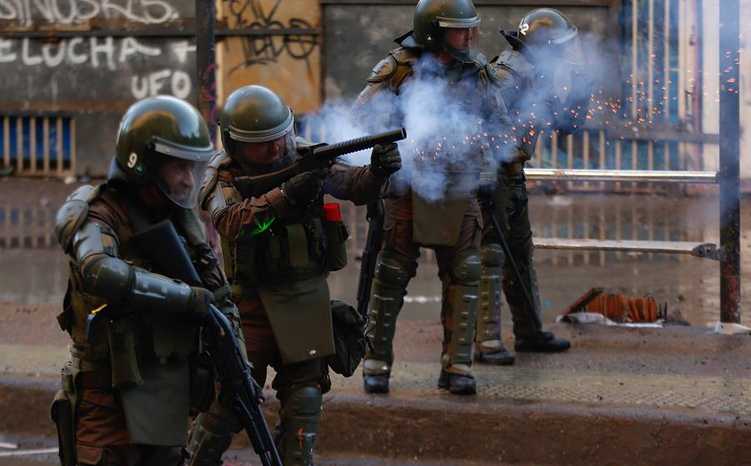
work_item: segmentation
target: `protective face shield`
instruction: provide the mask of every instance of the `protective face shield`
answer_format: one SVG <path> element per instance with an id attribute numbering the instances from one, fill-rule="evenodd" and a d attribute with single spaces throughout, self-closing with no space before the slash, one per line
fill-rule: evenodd
<path id="1" fill-rule="evenodd" d="M 152 180 L 166 197 L 177 206 L 190 209 L 196 207 L 199 188 L 207 166 L 207 158 L 204 154 L 160 138 L 156 137 L 147 147 L 153 154 L 149 161 L 154 166 L 149 168 Z"/>
<path id="2" fill-rule="evenodd" d="M 231 153 L 232 158 L 236 161 L 246 170 L 254 174 L 261 174 L 271 172 L 288 166 L 293 160 L 293 155 L 296 151 L 296 140 L 294 130 L 291 130 L 284 135 L 268 141 L 240 141 L 233 139 L 231 144 L 232 148 Z"/>
<path id="3" fill-rule="evenodd" d="M 450 55 L 461 62 L 469 62 L 473 60 L 479 52 L 479 29 L 477 26 L 467 27 L 462 27 L 442 26 L 443 46 L 444 50 Z M 443 24 L 456 24 L 449 22 L 443 22 Z"/>

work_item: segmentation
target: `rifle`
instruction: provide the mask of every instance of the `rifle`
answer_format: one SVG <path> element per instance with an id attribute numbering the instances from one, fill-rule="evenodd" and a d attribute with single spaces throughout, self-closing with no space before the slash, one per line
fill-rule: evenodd
<path id="1" fill-rule="evenodd" d="M 515 260 L 510 247 L 504 235 L 495 212 L 495 205 L 491 194 L 480 188 L 480 201 L 483 207 L 488 213 L 491 223 L 497 234 L 506 258 L 510 263 L 516 279 L 523 292 L 529 308 L 531 316 L 538 328 L 542 328 L 542 323 L 540 317 L 535 310 L 534 302 L 531 291 L 527 286 L 521 275 L 521 273 Z"/>
<path id="2" fill-rule="evenodd" d="M 250 440 L 256 453 L 264 466 L 282 466 L 282 462 L 259 404 L 261 389 L 251 377 L 252 366 L 245 358 L 235 336 L 232 325 L 225 315 L 212 304 L 209 308 L 209 314 L 204 328 L 209 331 L 211 359 L 217 371 L 222 387 L 229 388 L 232 398 L 232 407 Z M 138 244 L 164 275 L 181 280 L 192 286 L 202 286 L 201 280 L 186 250 L 171 221 L 167 220 L 153 225 L 138 234 Z"/>
<path id="3" fill-rule="evenodd" d="M 372 283 L 374 277 L 377 257 L 382 246 L 383 236 L 384 210 L 383 201 L 379 199 L 368 204 L 366 217 L 369 224 L 366 241 L 362 254 L 360 273 L 358 282 L 357 299 L 357 310 L 367 322 L 367 317 L 369 301 Z"/>
<path id="4" fill-rule="evenodd" d="M 389 144 L 406 138 L 406 131 L 403 127 L 395 130 L 374 135 L 357 138 L 333 144 L 319 144 L 299 149 L 301 156 L 287 167 L 270 173 L 254 176 L 240 176 L 234 178 L 234 183 L 245 196 L 255 197 L 268 192 L 298 174 L 316 170 L 329 168 L 339 156 L 370 148 L 378 144 Z"/>

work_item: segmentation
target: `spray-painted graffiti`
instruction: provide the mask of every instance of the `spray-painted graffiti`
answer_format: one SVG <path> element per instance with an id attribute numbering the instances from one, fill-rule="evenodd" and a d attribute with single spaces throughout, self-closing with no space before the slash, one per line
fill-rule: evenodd
<path id="1" fill-rule="evenodd" d="M 165 0 L 0 0 L 0 20 L 8 20 L 16 22 L 23 26 L 30 26 L 36 22 L 44 22 L 52 24 L 69 24 L 85 22 L 98 17 L 109 19 L 124 19 L 132 22 L 146 24 L 160 24 L 175 20 L 179 15 L 175 7 Z"/>
<path id="2" fill-rule="evenodd" d="M 139 99 L 160 94 L 169 93 L 179 98 L 184 99 L 189 97 L 192 86 L 191 78 L 186 72 L 179 70 L 174 70 L 164 69 L 149 74 L 146 76 L 133 76 L 131 80 L 131 90 L 134 97 Z"/>
<path id="3" fill-rule="evenodd" d="M 154 71 L 144 74 L 133 73 L 130 77 L 130 93 L 137 99 L 162 93 L 169 93 L 181 98 L 186 98 L 190 95 L 193 85 L 191 77 L 188 73 L 180 68 L 188 63 L 188 54 L 195 53 L 195 46 L 186 41 L 147 44 L 132 37 L 117 39 L 110 37 L 75 37 L 54 43 L 44 43 L 31 39 L 0 39 L 0 64 L 9 63 L 19 64 L 27 67 L 55 69 L 65 67 L 88 67 L 105 71 L 115 72 L 128 67 L 135 63 L 142 63 L 148 59 L 172 63 L 174 69 L 166 68 L 162 64 Z"/>
<path id="4" fill-rule="evenodd" d="M 318 45 L 317 37 L 313 35 L 263 35 L 247 37 L 243 41 L 243 61 L 233 68 L 230 72 L 253 65 L 263 65 L 276 62 L 281 55 L 286 54 L 296 60 L 307 60 Z M 283 0 L 277 0 L 271 8 L 266 11 L 260 0 L 227 0 L 229 15 L 235 20 L 238 27 L 262 30 L 279 30 L 287 28 L 302 29 L 309 29 L 313 27 L 307 20 L 299 18 L 291 18 L 286 25 L 274 18 Z"/>
<path id="5" fill-rule="evenodd" d="M 76 37 L 55 43 L 43 43 L 27 38 L 19 40 L 8 40 L 0 39 L 0 63 L 19 62 L 26 66 L 44 66 L 53 68 L 63 64 L 77 65 L 88 64 L 94 68 L 105 68 L 115 72 L 119 64 L 124 64 L 132 57 L 137 55 L 154 57 L 162 54 L 161 48 L 146 46 L 134 38 L 129 37 L 117 41 L 111 37 Z"/>

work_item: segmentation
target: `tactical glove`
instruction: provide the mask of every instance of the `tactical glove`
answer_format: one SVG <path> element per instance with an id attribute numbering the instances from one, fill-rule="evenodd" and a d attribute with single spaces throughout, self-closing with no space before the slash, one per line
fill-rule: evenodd
<path id="1" fill-rule="evenodd" d="M 321 170 L 312 171 L 301 173 L 293 177 L 284 183 L 281 188 L 290 203 L 294 206 L 305 206 L 319 197 L 321 193 L 326 172 Z"/>
<path id="2" fill-rule="evenodd" d="M 398 147 L 396 143 L 391 143 L 383 145 L 378 144 L 373 147 L 371 155 L 370 171 L 377 176 L 383 177 L 387 177 L 397 171 L 401 168 L 401 158 Z"/>

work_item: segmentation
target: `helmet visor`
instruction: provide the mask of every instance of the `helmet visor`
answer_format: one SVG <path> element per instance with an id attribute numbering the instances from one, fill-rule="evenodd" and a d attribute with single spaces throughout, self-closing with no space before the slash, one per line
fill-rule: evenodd
<path id="1" fill-rule="evenodd" d="M 157 184 L 162 193 L 177 206 L 190 209 L 196 207 L 199 188 L 208 162 L 190 160 L 181 158 L 171 157 L 164 157 L 158 166 L 156 171 L 157 175 Z"/>
<path id="2" fill-rule="evenodd" d="M 231 149 L 228 151 L 232 159 L 238 162 L 245 170 L 249 171 L 251 175 L 265 173 L 277 170 L 285 167 L 294 159 L 293 155 L 296 151 L 296 141 L 294 129 L 273 140 L 262 142 L 243 142 L 232 140 Z"/>
<path id="3" fill-rule="evenodd" d="M 443 33 L 444 49 L 450 54 L 459 60 L 467 62 L 473 59 L 478 52 L 479 44 L 479 29 L 476 25 L 471 27 L 447 27 L 443 29 Z"/>

